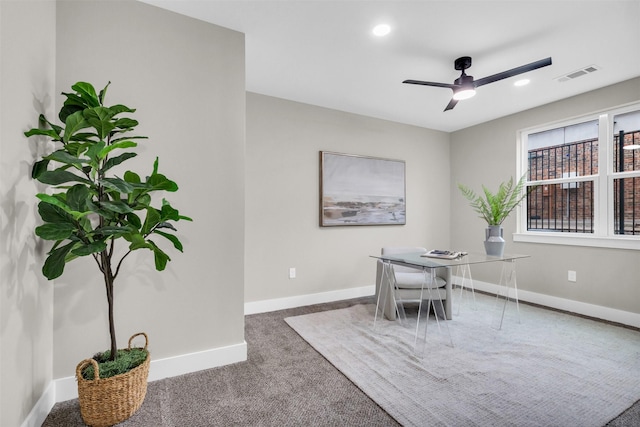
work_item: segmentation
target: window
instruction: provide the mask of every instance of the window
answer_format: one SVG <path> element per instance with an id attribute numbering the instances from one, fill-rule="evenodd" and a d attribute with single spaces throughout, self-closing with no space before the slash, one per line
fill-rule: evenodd
<path id="1" fill-rule="evenodd" d="M 629 248 L 640 248 L 640 104 L 626 107 L 543 127 L 521 131 L 519 135 L 519 170 L 527 173 L 527 184 L 529 193 L 519 212 L 518 232 L 513 240 L 520 241 Z"/>

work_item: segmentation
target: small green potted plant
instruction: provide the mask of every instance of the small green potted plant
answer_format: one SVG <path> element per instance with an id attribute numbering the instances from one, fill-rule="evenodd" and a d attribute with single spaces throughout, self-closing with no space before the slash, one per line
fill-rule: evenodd
<path id="1" fill-rule="evenodd" d="M 146 393 L 149 359 L 146 333 L 144 349 L 131 349 L 132 336 L 127 350 L 117 350 L 114 316 L 114 282 L 121 272 L 122 262 L 135 250 L 146 249 L 153 252 L 156 270 L 163 271 L 171 257 L 155 242 L 160 238 L 182 252 L 183 246 L 175 232 L 174 222 L 192 219 L 181 215 L 165 198 L 159 207 L 152 206 L 152 194 L 159 192 L 174 192 L 178 190 L 177 184 L 158 172 L 158 157 L 145 179 L 131 170 L 116 174 L 121 164 L 135 156 L 136 141 L 147 137 L 131 134 L 139 122 L 129 117 L 135 110 L 120 104 L 105 106 L 105 97 L 109 82 L 98 94 L 90 83 L 78 82 L 71 87 L 73 93 L 62 93 L 66 98 L 58 116 L 62 125 L 55 124 L 40 115 L 40 127 L 24 132 L 27 137 L 37 136 L 39 144 L 53 141 L 56 150 L 34 163 L 31 177 L 49 186 L 50 191 L 38 194 L 38 211 L 43 223 L 35 229 L 36 236 L 54 242 L 41 271 L 50 280 L 61 277 L 67 262 L 88 256 L 95 263 L 105 285 L 108 309 L 110 349 L 80 363 L 76 371 L 81 412 L 86 423 L 93 426 L 113 425 L 129 417 L 140 407 Z"/>
<path id="2" fill-rule="evenodd" d="M 471 206 L 487 223 L 488 227 L 485 234 L 485 250 L 488 255 L 503 256 L 505 242 L 503 236 L 503 230 L 501 225 L 509 215 L 520 203 L 527 196 L 528 192 L 523 191 L 526 183 L 526 172 L 515 184 L 513 177 L 499 185 L 497 192 L 493 193 L 483 185 L 483 192 L 481 196 L 468 187 L 462 184 L 457 185 L 465 198 L 469 201 Z"/>

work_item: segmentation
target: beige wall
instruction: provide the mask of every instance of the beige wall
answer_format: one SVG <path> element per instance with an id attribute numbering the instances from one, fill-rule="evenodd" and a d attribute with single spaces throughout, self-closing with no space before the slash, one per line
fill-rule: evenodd
<path id="1" fill-rule="evenodd" d="M 249 302 L 296 296 L 371 285 L 375 282 L 375 261 L 368 256 L 379 253 L 382 245 L 409 245 L 449 247 L 449 137 L 447 133 L 434 131 L 283 100 L 248 92 L 247 97 L 246 213 L 246 262 L 245 301 Z M 406 161 L 407 224 L 403 226 L 373 226 L 319 227 L 319 154 L 321 150 L 402 160 Z M 297 279 L 288 279 L 289 267 L 297 268 Z"/>
<path id="2" fill-rule="evenodd" d="M 183 254 L 167 247 L 172 259 L 164 273 L 154 271 L 152 253 L 139 251 L 127 259 L 115 286 L 116 328 L 120 347 L 126 346 L 128 337 L 141 330 L 149 334 L 152 357 L 158 359 L 242 343 L 244 339 L 243 301 L 244 207 L 244 132 L 245 126 L 244 35 L 141 3 L 130 1 L 60 1 L 57 10 L 57 92 L 67 91 L 74 82 L 82 80 L 92 82 L 100 89 L 110 80 L 107 98 L 109 104 L 122 103 L 137 110 L 135 116 L 141 123 L 137 130 L 150 138 L 140 143 L 139 155 L 124 166 L 143 172 L 151 172 L 156 154 L 160 159 L 160 172 L 177 181 L 180 191 L 164 195 L 183 214 L 194 218 L 194 223 L 180 222 L 177 226 L 185 248 Z M 72 376 L 80 360 L 108 347 L 106 303 L 102 281 L 90 259 L 79 259 L 68 265 L 64 275 L 56 280 L 54 299 L 54 378 Z"/>
<path id="3" fill-rule="evenodd" d="M 622 83 L 452 133 L 451 138 L 451 242 L 453 246 L 473 250 L 482 250 L 485 224 L 471 209 L 457 189 L 457 183 L 465 183 L 478 191 L 483 183 L 492 189 L 500 182 L 516 174 L 516 134 L 518 130 L 580 115 L 640 100 L 640 77 Z M 504 223 L 507 252 L 531 254 L 531 258 L 518 264 L 518 286 L 522 289 L 538 293 L 640 314 L 640 258 L 638 251 L 513 242 L 512 235 L 515 231 L 515 214 Z M 481 272 L 473 277 L 495 283 L 496 279 L 489 270 L 477 269 Z M 567 270 L 576 270 L 578 279 L 576 283 L 567 282 Z"/>
<path id="4" fill-rule="evenodd" d="M 37 125 L 38 114 L 53 112 L 55 56 L 55 3 L 47 1 L 1 1 L 0 7 L 0 311 L 0 426 L 19 426 L 27 416 L 52 380 L 52 338 L 53 288 L 40 273 L 44 250 L 42 243 L 36 240 L 33 229 L 36 225 L 37 201 L 33 196 L 43 188 L 30 178 L 31 164 L 42 152 L 34 141 L 27 141 L 22 132 Z"/>

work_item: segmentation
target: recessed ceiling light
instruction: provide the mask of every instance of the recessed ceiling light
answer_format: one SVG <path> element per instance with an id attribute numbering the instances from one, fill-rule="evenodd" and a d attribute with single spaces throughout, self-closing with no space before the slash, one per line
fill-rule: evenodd
<path id="1" fill-rule="evenodd" d="M 375 26 L 372 31 L 375 36 L 381 37 L 385 36 L 389 34 L 391 30 L 391 27 L 387 24 L 380 24 L 376 26 Z"/>
<path id="2" fill-rule="evenodd" d="M 528 79 L 519 79 L 521 80 L 517 80 L 514 84 L 516 86 L 524 86 L 530 83 L 530 80 Z"/>

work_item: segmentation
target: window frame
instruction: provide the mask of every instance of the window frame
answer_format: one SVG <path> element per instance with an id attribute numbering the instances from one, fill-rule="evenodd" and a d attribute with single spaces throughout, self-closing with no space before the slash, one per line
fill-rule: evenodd
<path id="1" fill-rule="evenodd" d="M 614 172 L 613 164 L 614 116 L 640 110 L 640 101 L 628 104 L 541 125 L 522 129 L 517 132 L 517 175 L 522 176 L 528 169 L 528 135 L 595 120 L 598 122 L 598 174 L 545 180 L 544 184 L 559 184 L 567 182 L 576 182 L 589 181 L 593 182 L 593 233 L 534 231 L 527 230 L 527 207 L 525 198 L 516 211 L 516 231 L 513 236 L 514 242 L 521 242 L 626 249 L 640 249 L 640 235 L 615 235 L 614 224 L 614 179 L 640 177 L 640 171 L 624 172 Z"/>

